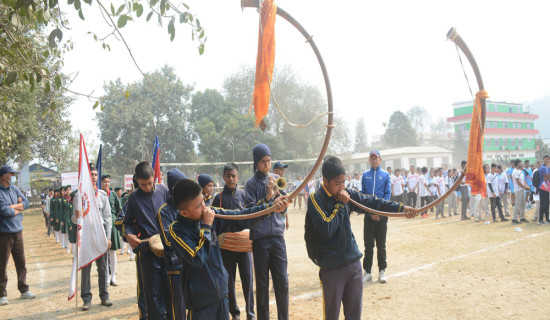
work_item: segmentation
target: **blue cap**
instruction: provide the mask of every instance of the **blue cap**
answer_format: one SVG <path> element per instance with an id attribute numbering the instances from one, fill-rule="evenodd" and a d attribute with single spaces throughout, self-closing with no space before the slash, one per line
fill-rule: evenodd
<path id="1" fill-rule="evenodd" d="M 202 189 L 203 188 L 207 185 L 207 184 L 211 182 L 213 183 L 214 181 L 212 177 L 210 175 L 203 173 L 198 176 L 198 182 Z"/>
<path id="2" fill-rule="evenodd" d="M 379 151 L 377 150 L 372 150 L 371 152 L 370 150 L 369 157 L 371 157 L 373 155 L 378 155 L 376 156 L 381 157 Z"/>
<path id="3" fill-rule="evenodd" d="M 175 185 L 180 181 L 184 179 L 187 179 L 187 176 L 179 170 L 178 169 L 168 170 L 167 175 L 168 186 L 170 193 L 171 193 Z"/>
<path id="4" fill-rule="evenodd" d="M 15 171 L 11 166 L 7 165 L 6 165 L 0 168 L 0 176 L 5 175 L 3 174 L 12 173 L 17 174 L 20 172 Z"/>
<path id="5" fill-rule="evenodd" d="M 274 168 L 273 166 L 274 169 L 283 168 L 288 168 L 288 165 L 283 163 L 284 162 L 278 161 L 274 164 Z"/>

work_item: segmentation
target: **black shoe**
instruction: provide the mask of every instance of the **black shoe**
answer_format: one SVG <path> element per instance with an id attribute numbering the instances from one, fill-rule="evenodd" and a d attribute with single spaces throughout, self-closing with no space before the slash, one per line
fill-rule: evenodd
<path id="1" fill-rule="evenodd" d="M 112 302 L 108 299 L 104 299 L 106 300 L 101 300 L 101 305 L 109 307 L 112 306 Z"/>
<path id="2" fill-rule="evenodd" d="M 82 308 L 82 311 L 88 311 L 91 307 L 91 302 L 84 302 L 84 304 Z"/>
<path id="3" fill-rule="evenodd" d="M 501 222 L 509 221 L 509 219 L 504 218 L 506 217 L 501 217 Z"/>
<path id="4" fill-rule="evenodd" d="M 529 221 L 527 219 L 523 218 L 521 219 L 520 220 L 520 221 L 525 223 L 529 223 Z"/>
<path id="5" fill-rule="evenodd" d="M 497 220 L 497 219 L 493 219 L 493 223 L 499 222 Z"/>
<path id="6" fill-rule="evenodd" d="M 110 284 L 110 286 L 118 286 L 117 282 L 116 281 L 112 281 L 111 279 Z"/>
<path id="7" fill-rule="evenodd" d="M 514 219 L 513 218 L 511 222 L 515 224 L 519 224 L 522 223 L 518 221 Z"/>

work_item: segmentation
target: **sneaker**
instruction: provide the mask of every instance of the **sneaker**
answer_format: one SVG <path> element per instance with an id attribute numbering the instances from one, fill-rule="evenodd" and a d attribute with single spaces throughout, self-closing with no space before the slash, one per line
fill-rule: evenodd
<path id="1" fill-rule="evenodd" d="M 82 308 L 82 311 L 88 311 L 91 307 L 91 302 L 84 302 L 84 304 Z"/>
<path id="2" fill-rule="evenodd" d="M 443 215 L 441 215 L 441 218 L 447 218 L 447 216 Z M 449 216 L 450 216 L 450 215 L 449 214 Z"/>
<path id="3" fill-rule="evenodd" d="M 8 305 L 8 301 L 7 297 L 3 296 L 5 297 L 0 297 L 0 306 L 3 306 Z"/>
<path id="4" fill-rule="evenodd" d="M 525 223 L 529 223 L 529 221 L 527 219 L 523 218 L 521 219 L 520 220 L 520 221 Z"/>
<path id="5" fill-rule="evenodd" d="M 117 284 L 116 280 L 111 280 L 110 282 L 110 286 L 118 286 L 118 282 Z"/>
<path id="6" fill-rule="evenodd" d="M 493 219 L 493 223 L 495 223 L 499 221 L 497 219 Z"/>
<path id="7" fill-rule="evenodd" d="M 501 222 L 509 221 L 510 220 L 503 217 L 501 218 Z"/>
<path id="8" fill-rule="evenodd" d="M 29 291 L 25 291 L 27 292 L 22 293 L 20 297 L 20 299 L 33 299 L 37 296 L 31 292 Z"/>
<path id="9" fill-rule="evenodd" d="M 519 220 L 512 219 L 512 223 L 516 224 L 520 224 L 522 222 L 517 221 Z"/>
<path id="10" fill-rule="evenodd" d="M 537 224 L 540 225 L 544 225 L 545 224 L 544 221 L 538 221 Z"/>
<path id="11" fill-rule="evenodd" d="M 110 307 L 112 306 L 112 302 L 108 299 L 104 299 L 106 300 L 101 300 L 101 305 L 105 306 Z"/>
<path id="12" fill-rule="evenodd" d="M 372 274 L 370 273 L 365 273 L 363 276 L 363 282 L 372 282 Z"/>
<path id="13" fill-rule="evenodd" d="M 379 273 L 379 282 L 382 283 L 386 283 L 387 281 L 387 277 L 385 275 L 385 271 L 383 270 L 382 269 Z"/>

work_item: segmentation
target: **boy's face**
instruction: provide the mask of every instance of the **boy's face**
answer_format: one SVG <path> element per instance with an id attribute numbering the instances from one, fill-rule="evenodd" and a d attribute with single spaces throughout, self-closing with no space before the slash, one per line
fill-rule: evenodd
<path id="1" fill-rule="evenodd" d="M 328 180 L 327 179 L 323 177 L 323 184 L 326 189 L 330 194 L 335 195 L 340 191 L 345 189 L 345 174 L 343 174 L 335 178 Z"/>
<path id="2" fill-rule="evenodd" d="M 212 194 L 213 188 L 213 182 L 209 182 L 203 189 L 202 187 L 202 193 L 206 196 L 210 196 Z"/>
<path id="3" fill-rule="evenodd" d="M 107 192 L 108 192 L 108 191 L 110 187 L 110 178 L 104 178 L 102 181 L 101 185 L 103 190 Z"/>
<path id="4" fill-rule="evenodd" d="M 152 191 L 153 190 L 154 182 L 154 177 L 152 176 L 147 179 L 137 179 L 138 184 L 142 191 L 148 193 Z"/>
<path id="5" fill-rule="evenodd" d="M 95 170 L 94 170 L 90 172 L 92 183 L 93 185 L 97 185 L 98 177 L 98 172 Z"/>
<path id="6" fill-rule="evenodd" d="M 235 189 L 239 178 L 238 171 L 234 170 L 229 170 L 224 173 L 223 178 L 226 186 L 231 189 Z"/>
<path id="7" fill-rule="evenodd" d="M 72 190 L 71 188 L 67 188 L 65 191 L 65 196 L 68 197 L 69 197 L 72 191 Z"/>
<path id="8" fill-rule="evenodd" d="M 415 174 L 415 167 L 411 166 L 410 169 L 411 174 Z"/>
<path id="9" fill-rule="evenodd" d="M 122 190 L 117 190 L 119 191 L 116 191 L 117 196 L 120 197 L 121 197 L 122 193 Z"/>
<path id="10" fill-rule="evenodd" d="M 182 208 L 180 208 L 180 215 L 191 220 L 198 221 L 202 220 L 202 214 L 206 209 L 203 199 L 203 195 L 199 194 L 198 196 L 192 199 L 182 203 Z"/>
<path id="11" fill-rule="evenodd" d="M 371 167 L 375 169 L 379 167 L 381 162 L 381 158 L 379 157 L 375 154 L 373 154 L 373 155 L 369 157 L 369 163 Z"/>
<path id="12" fill-rule="evenodd" d="M 260 160 L 257 165 L 257 170 L 266 174 L 268 174 L 271 167 L 271 157 L 267 155 L 260 159 Z"/>
<path id="13" fill-rule="evenodd" d="M 284 176 L 285 168 L 275 168 L 277 169 L 273 169 L 274 174 L 279 175 L 281 177 L 283 177 Z"/>
<path id="14" fill-rule="evenodd" d="M 498 174 L 502 174 L 502 172 L 503 172 L 501 168 L 497 168 L 497 172 Z"/>

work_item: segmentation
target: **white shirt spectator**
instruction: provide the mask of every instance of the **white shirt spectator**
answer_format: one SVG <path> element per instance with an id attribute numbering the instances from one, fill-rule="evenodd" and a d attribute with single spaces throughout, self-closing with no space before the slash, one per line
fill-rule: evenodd
<path id="1" fill-rule="evenodd" d="M 440 177 L 436 177 L 434 179 L 434 183 L 437 185 L 437 189 L 438 193 L 436 193 L 438 196 L 439 197 L 444 194 L 446 190 L 445 179 L 446 178 Z"/>
<path id="2" fill-rule="evenodd" d="M 512 178 L 514 186 L 514 190 L 515 192 L 519 191 L 524 190 L 523 187 L 518 184 L 517 180 L 518 178 L 521 182 L 521 183 L 525 185 L 525 179 L 522 170 L 514 169 L 513 173 L 512 174 Z"/>
<path id="3" fill-rule="evenodd" d="M 427 188 L 425 186 L 427 180 L 425 176 L 426 175 L 421 175 L 419 179 L 419 195 L 422 197 L 428 196 L 430 195 Z"/>
<path id="4" fill-rule="evenodd" d="M 504 194 L 506 190 L 506 185 L 508 182 L 508 180 L 507 176 L 504 172 L 498 175 L 498 188 L 499 194 Z"/>
<path id="5" fill-rule="evenodd" d="M 409 174 L 407 178 L 408 186 L 408 190 L 411 192 L 418 192 L 420 191 L 416 189 L 419 182 L 419 175 L 415 173 L 416 174 Z"/>
<path id="6" fill-rule="evenodd" d="M 500 182 L 499 175 L 491 173 L 490 172 L 487 176 L 486 180 L 487 184 L 487 191 L 488 197 L 499 197 L 500 194 L 499 187 Z M 489 185 L 491 186 L 494 192 L 491 192 L 491 187 L 490 189 Z"/>
<path id="7" fill-rule="evenodd" d="M 392 192 L 394 196 L 398 196 L 403 194 L 404 180 L 401 176 L 392 176 L 390 182 L 391 180 L 391 186 Z"/>

